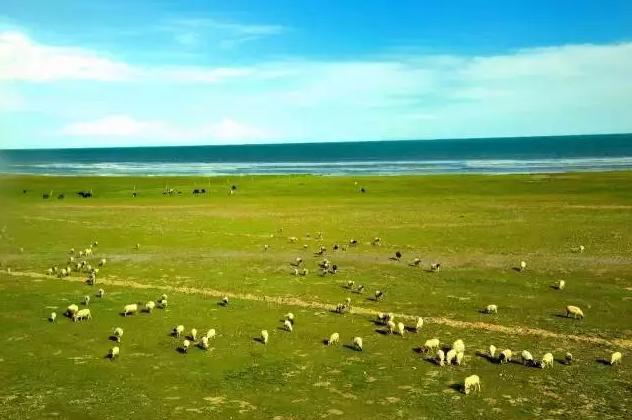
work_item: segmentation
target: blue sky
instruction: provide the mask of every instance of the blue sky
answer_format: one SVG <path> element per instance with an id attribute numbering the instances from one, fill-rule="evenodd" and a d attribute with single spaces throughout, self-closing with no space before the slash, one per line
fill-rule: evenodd
<path id="1" fill-rule="evenodd" d="M 123 1 L 119 0 L 59 1 L 4 0 L 0 5 L 0 148 L 15 148 L 260 143 L 513 136 L 632 132 L 632 2 L 628 1 L 314 1 Z"/>

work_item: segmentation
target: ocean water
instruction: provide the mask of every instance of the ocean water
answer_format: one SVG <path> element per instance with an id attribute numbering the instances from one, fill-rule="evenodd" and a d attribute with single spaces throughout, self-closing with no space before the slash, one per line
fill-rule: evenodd
<path id="1" fill-rule="evenodd" d="M 345 143 L 325 143 L 258 145 L 70 149 L 24 150 L 0 150 L 0 173 L 22 174 L 75 175 L 210 175 L 299 174 L 338 175 L 354 174 L 369 175 L 456 173 L 541 173 L 628 170 L 632 169 L 632 134 L 600 135 L 475 139 L 400 141 L 380 141 Z"/>

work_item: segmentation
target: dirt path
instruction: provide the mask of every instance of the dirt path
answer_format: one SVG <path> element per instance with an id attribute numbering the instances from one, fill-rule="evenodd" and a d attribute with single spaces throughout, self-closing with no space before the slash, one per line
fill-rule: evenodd
<path id="1" fill-rule="evenodd" d="M 111 277 L 105 278 L 100 278 L 98 282 L 100 284 L 139 289 L 154 289 L 169 292 L 192 294 L 214 297 L 227 297 L 234 299 L 276 303 L 282 305 L 296 306 L 324 310 L 333 310 L 334 306 L 320 302 L 308 301 L 292 297 L 278 297 L 245 293 L 237 293 L 206 288 L 177 287 L 165 285 L 154 285 L 119 279 Z M 440 324 L 455 328 L 484 330 L 497 332 L 508 335 L 529 335 L 555 339 L 563 339 L 592 344 L 632 348 L 632 340 L 626 339 L 620 339 L 608 340 L 598 337 L 583 335 L 581 336 L 557 333 L 542 329 L 517 326 L 505 326 L 481 322 L 462 321 L 441 317 L 424 317 L 425 322 Z M 31 272 L 12 272 L 8 275 L 15 276 L 42 279 L 50 279 L 51 277 L 43 274 Z M 378 311 L 357 306 L 354 306 L 349 313 L 356 314 L 376 316 Z M 417 316 L 407 314 L 395 313 L 395 317 L 413 321 Z M 74 277 L 66 277 L 64 281 L 79 282 L 84 282 L 84 278 Z"/>

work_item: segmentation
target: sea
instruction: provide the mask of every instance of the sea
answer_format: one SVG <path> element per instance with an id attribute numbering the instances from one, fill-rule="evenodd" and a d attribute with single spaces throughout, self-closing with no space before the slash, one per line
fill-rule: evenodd
<path id="1" fill-rule="evenodd" d="M 146 147 L 61 149 L 0 150 L 0 174 L 136 176 L 191 175 L 262 175 L 285 174 L 343 175 L 453 174 L 477 173 L 484 174 L 547 173 L 632 170 L 632 134 L 600 135 L 424 140 L 336 142 L 255 145 Z"/>

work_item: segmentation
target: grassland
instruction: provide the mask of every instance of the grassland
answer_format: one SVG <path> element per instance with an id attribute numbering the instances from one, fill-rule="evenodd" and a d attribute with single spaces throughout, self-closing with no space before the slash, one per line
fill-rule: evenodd
<path id="1" fill-rule="evenodd" d="M 0 178 L 0 297 L 0 328 L 0 418 L 139 418 L 207 415 L 216 418 L 437 418 L 457 416 L 492 418 L 622 418 L 629 417 L 632 374 L 629 364 L 632 347 L 632 172 L 499 176 L 349 177 L 107 178 L 5 176 Z M 64 264 L 70 248 L 84 248 L 97 239 L 99 243 L 92 261 L 108 258 L 95 287 L 87 286 L 79 274 L 63 279 L 43 275 L 50 266 Z M 477 354 L 491 344 L 519 352 L 527 348 L 538 358 L 551 350 L 559 361 L 570 350 L 576 359 L 570 367 L 557 361 L 552 369 L 527 368 L 518 363 L 498 365 Z M 414 349 L 433 336 L 446 345 L 462 337 L 467 347 L 465 365 L 440 368 Z M 376 310 L 427 318 L 423 331 L 400 337 L 380 334 L 373 321 Z M 187 355 L 176 351 L 180 341 L 168 335 L 175 324 L 219 331 L 208 353 L 193 347 Z M 93 320 L 76 324 L 61 316 L 54 325 L 46 320 L 51 311 L 63 312 L 67 306 L 94 292 L 103 286 L 107 297 L 90 302 Z M 169 295 L 169 309 L 123 318 L 119 314 L 124 304 L 157 298 L 162 292 Z M 314 252 L 322 243 L 328 247 L 327 257 L 341 268 L 336 275 L 318 276 Z M 111 361 L 104 357 L 113 343 L 107 339 L 116 325 L 125 328 L 119 360 Z M 482 393 L 465 396 L 458 386 L 470 373 L 481 376 Z M 291 275 L 290 261 L 301 255 L 311 273 L 304 277 Z M 587 317 L 581 321 L 564 318 L 564 307 L 570 304 L 582 307 Z M 292 311 L 297 316 L 294 333 L 280 330 L 282 314 Z M 352 297 L 353 313 L 339 315 L 330 308 L 347 297 Z M 614 367 L 598 362 L 617 350 L 624 353 L 623 364 Z M 345 346 L 355 335 L 364 337 L 365 352 L 357 352 Z M 331 246 L 355 238 L 361 243 L 344 251 L 331 251 Z M 366 286 L 365 295 L 353 293 L 344 287 L 349 279 Z M 322 340 L 338 330 L 342 345 L 326 347 Z M 266 347 L 253 339 L 264 327 L 272 334 Z M 485 315 L 479 311 L 490 302 L 499 305 L 499 315 Z M 376 288 L 387 292 L 383 302 L 369 299 Z M 95 196 L 86 200 L 73 193 L 91 188 Z M 440 262 L 443 270 L 435 274 L 426 270 L 431 262 Z M 228 307 L 216 305 L 223 294 L 232 298 Z M 513 270 L 523 259 L 529 264 L 526 273 Z M 184 192 L 170 196 L 161 194 L 165 186 Z M 568 284 L 562 291 L 550 287 L 561 278 Z M 421 269 L 406 264 L 415 257 L 423 259 Z M 398 250 L 404 254 L 401 263 L 388 259 Z M 206 195 L 192 196 L 192 188 L 206 188 Z M 382 237 L 382 247 L 369 245 L 374 236 Z M 52 190 L 54 199 L 42 200 L 42 193 Z M 227 194 L 232 184 L 239 186 L 235 195 Z M 580 244 L 586 247 L 585 253 L 572 252 Z"/>

